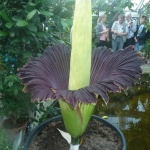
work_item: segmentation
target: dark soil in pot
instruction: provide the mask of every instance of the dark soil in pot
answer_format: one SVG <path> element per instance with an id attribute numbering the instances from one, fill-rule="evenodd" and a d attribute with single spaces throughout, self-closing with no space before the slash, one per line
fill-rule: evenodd
<path id="1" fill-rule="evenodd" d="M 82 135 L 81 140 L 80 150 L 122 150 L 122 143 L 120 138 L 116 132 L 111 129 L 111 128 L 106 126 L 102 123 L 94 119 L 89 122 L 86 132 Z M 29 150 L 69 150 L 69 145 L 66 140 L 62 137 L 60 133 L 57 129 L 58 128 L 61 130 L 65 131 L 65 128 L 61 120 L 50 124 L 41 130 L 41 131 L 32 141 L 29 147 Z"/>

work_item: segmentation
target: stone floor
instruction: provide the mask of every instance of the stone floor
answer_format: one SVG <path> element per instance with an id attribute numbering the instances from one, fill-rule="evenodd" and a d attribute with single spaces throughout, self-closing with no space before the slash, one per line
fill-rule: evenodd
<path id="1" fill-rule="evenodd" d="M 150 73 L 150 58 L 148 61 L 147 59 L 147 64 L 146 64 L 141 67 L 143 71 L 143 73 Z"/>

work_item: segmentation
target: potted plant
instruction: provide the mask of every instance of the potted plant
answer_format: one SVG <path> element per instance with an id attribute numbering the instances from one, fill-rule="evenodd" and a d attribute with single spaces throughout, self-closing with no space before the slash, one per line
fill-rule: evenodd
<path id="1" fill-rule="evenodd" d="M 53 46 L 47 49 L 42 57 L 38 58 L 33 58 L 28 61 L 29 62 L 17 71 L 19 71 L 18 76 L 22 81 L 25 86 L 23 90 L 28 93 L 31 93 L 33 101 L 37 100 L 40 101 L 52 99 L 59 101 L 62 116 L 66 130 L 71 135 L 71 139 L 70 150 L 79 149 L 80 137 L 84 132 L 90 119 L 94 109 L 97 102 L 97 96 L 101 95 L 104 101 L 108 104 L 108 97 L 107 92 L 119 92 L 122 90 L 126 90 L 132 86 L 136 79 L 140 77 L 141 69 L 140 67 L 143 63 L 141 56 L 134 51 L 131 51 L 132 47 L 129 47 L 114 53 L 109 49 L 100 47 L 91 51 L 92 23 L 91 4 L 91 0 L 76 0 L 73 24 L 72 37 L 72 46 L 71 50 L 64 45 Z"/>
<path id="2" fill-rule="evenodd" d="M 3 94 L 1 99 L 0 99 L 2 102 L 1 110 L 0 111 L 3 116 L 2 124 L 2 128 L 5 129 L 7 134 L 10 141 L 11 142 L 13 142 L 22 129 L 24 134 L 25 132 L 29 118 L 29 114 L 32 109 L 30 108 L 32 108 L 34 104 L 31 103 L 30 100 L 29 96 L 24 94 L 25 93 L 20 93 L 15 96 L 9 95 L 11 94 L 4 95 Z"/>
<path id="3" fill-rule="evenodd" d="M 0 101 L 0 113 L 2 125 L 0 126 L 6 130 L 9 136 L 10 141 L 14 142 L 13 141 L 14 139 L 20 131 L 21 129 L 25 129 L 27 125 L 27 121 L 29 117 L 29 111 L 33 108 L 34 104 L 32 102 L 31 104 L 29 93 L 28 95 L 23 93 L 22 90 L 22 85 L 20 84 L 20 80 L 18 79 L 14 73 L 10 73 L 10 68 L 7 68 L 7 63 L 1 59 L 0 64 L 0 69 L 1 67 L 0 74 L 1 74 L 0 79 L 0 94 L 1 92 Z"/>

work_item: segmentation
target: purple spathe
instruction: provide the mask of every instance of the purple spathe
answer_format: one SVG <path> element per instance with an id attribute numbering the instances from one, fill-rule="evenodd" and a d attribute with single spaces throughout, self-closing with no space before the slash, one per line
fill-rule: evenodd
<path id="1" fill-rule="evenodd" d="M 90 85 L 74 91 L 68 89 L 69 76 L 70 66 L 70 60 L 71 50 L 64 45 L 58 45 L 47 48 L 45 52 L 42 57 L 38 58 L 32 58 L 28 61 L 26 65 L 19 69 L 18 77 L 22 80 L 22 82 L 25 86 L 24 91 L 31 94 L 33 100 L 38 100 L 40 101 L 50 99 L 60 99 L 64 100 L 70 104 L 75 109 L 78 103 L 79 102 L 88 104 L 89 103 L 97 103 L 96 94 L 100 95 L 105 100 L 106 104 L 108 101 L 108 97 L 107 92 L 120 92 L 121 89 L 126 90 L 129 88 L 131 88 L 136 81 L 137 78 L 139 78 L 142 71 L 140 66 L 144 64 L 141 56 L 137 52 L 133 51 L 131 46 L 119 51 L 113 52 L 105 47 L 101 47 L 97 48 L 92 51 L 92 59 L 91 74 Z"/>

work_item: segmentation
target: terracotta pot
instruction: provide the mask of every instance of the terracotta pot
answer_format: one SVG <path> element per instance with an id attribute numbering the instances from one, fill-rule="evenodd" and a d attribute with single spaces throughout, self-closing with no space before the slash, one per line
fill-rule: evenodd
<path id="1" fill-rule="evenodd" d="M 13 122 L 11 118 L 7 118 L 3 120 L 2 123 L 2 128 L 6 130 L 6 134 L 7 134 L 9 140 L 11 140 L 9 141 L 13 143 L 17 136 L 21 130 L 23 131 L 23 135 L 24 135 L 27 125 L 27 121 L 25 121 L 19 124 L 15 125 L 13 125 Z"/>
<path id="2" fill-rule="evenodd" d="M 44 122 L 35 128 L 27 138 L 25 142 L 25 145 L 24 145 L 27 150 L 28 150 L 30 145 L 35 137 L 39 134 L 40 134 L 40 133 L 44 128 L 50 124 L 52 124 L 59 121 L 62 121 L 62 117 L 60 116 L 56 116 L 58 117 L 53 117 L 55 118 L 49 119 L 50 120 Z M 97 121 L 102 123 L 106 126 L 110 128 L 115 132 L 116 132 L 116 133 L 121 141 L 122 145 L 121 143 L 122 147 L 121 150 L 126 150 L 126 142 L 124 136 L 120 130 L 108 122 L 101 118 L 97 116 L 94 116 L 94 115 L 90 118 L 93 119 L 97 120 Z"/>

